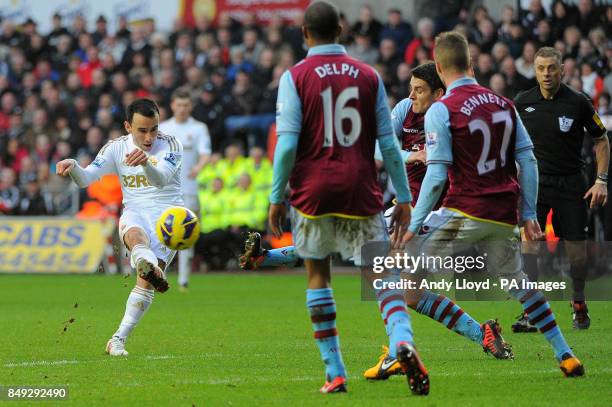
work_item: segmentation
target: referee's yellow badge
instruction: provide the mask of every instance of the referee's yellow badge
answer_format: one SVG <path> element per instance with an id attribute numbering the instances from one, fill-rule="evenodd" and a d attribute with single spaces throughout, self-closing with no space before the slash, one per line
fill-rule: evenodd
<path id="1" fill-rule="evenodd" d="M 593 116 L 592 118 L 595 123 L 603 130 L 605 130 L 605 128 L 602 121 L 601 120 L 597 112 L 594 112 Z"/>

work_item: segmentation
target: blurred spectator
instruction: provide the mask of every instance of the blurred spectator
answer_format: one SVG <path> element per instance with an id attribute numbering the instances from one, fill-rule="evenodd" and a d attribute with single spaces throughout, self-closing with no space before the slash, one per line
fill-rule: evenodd
<path id="1" fill-rule="evenodd" d="M 603 87 L 603 83 L 600 77 L 599 77 L 591 64 L 587 62 L 583 62 L 580 66 L 580 78 L 582 82 L 582 91 L 588 95 L 591 99 L 596 100 Z"/>
<path id="2" fill-rule="evenodd" d="M 243 172 L 238 178 L 236 187 L 228 191 L 228 204 L 227 213 L 230 230 L 234 235 L 234 239 L 238 242 L 242 240 L 241 235 L 246 232 L 251 230 L 260 231 L 265 231 L 265 223 L 267 219 L 267 211 L 268 207 L 266 198 L 265 205 L 260 204 L 261 199 L 258 199 L 262 194 L 255 191 L 252 185 L 252 181 L 250 176 L 247 172 Z"/>
<path id="3" fill-rule="evenodd" d="M 376 48 L 372 46 L 371 38 L 364 32 L 363 31 L 355 33 L 355 43 L 347 48 L 347 53 L 351 56 L 364 62 L 371 65 L 375 64 L 378 58 L 379 54 Z"/>
<path id="4" fill-rule="evenodd" d="M 265 92 L 255 88 L 252 84 L 249 75 L 241 71 L 236 75 L 236 80 L 231 92 L 232 98 L 231 104 L 225 108 L 230 114 L 225 120 L 225 127 L 227 134 L 233 137 L 238 137 L 237 131 L 242 130 L 247 133 L 243 136 L 248 145 L 254 145 L 264 146 L 266 141 L 265 138 L 269 127 L 275 119 L 275 109 L 271 107 L 276 104 L 271 101 L 276 98 L 279 76 L 266 88 Z M 261 111 L 260 102 L 265 102 L 266 111 Z M 262 97 L 266 98 L 264 101 Z"/>
<path id="5" fill-rule="evenodd" d="M 26 181 L 25 185 L 21 192 L 19 202 L 16 208 L 16 214 L 28 216 L 43 215 L 50 215 L 52 212 L 52 207 L 48 196 L 43 196 L 40 185 L 35 174 L 31 174 Z"/>
<path id="6" fill-rule="evenodd" d="M 515 20 L 514 9 L 511 5 L 505 5 L 502 10 L 501 19 L 497 29 L 498 38 L 502 41 L 505 41 L 511 38 L 511 27 Z"/>
<path id="7" fill-rule="evenodd" d="M 396 71 L 397 67 L 402 61 L 401 53 L 399 53 L 396 47 L 396 43 L 390 38 L 385 39 L 381 40 L 379 48 L 378 57 L 377 63 L 384 65 L 387 69 L 386 70 L 393 73 Z"/>
<path id="8" fill-rule="evenodd" d="M 591 29 L 599 24 L 600 20 L 600 16 L 598 14 L 598 10 L 594 6 L 592 0 L 578 0 L 577 4 L 578 13 L 577 24 L 580 31 L 582 35 L 586 36 Z"/>
<path id="9" fill-rule="evenodd" d="M 256 64 L 262 51 L 264 46 L 259 39 L 260 32 L 253 28 L 249 28 L 244 31 L 242 43 L 233 47 L 232 49 L 238 49 L 242 51 L 242 54 L 245 60 L 246 61 L 253 65 Z"/>
<path id="10" fill-rule="evenodd" d="M 228 230 L 229 227 L 227 205 L 228 200 L 223 181 L 221 178 L 217 177 L 211 183 L 211 187 L 207 189 L 201 189 L 199 193 L 201 228 L 201 235 L 196 247 L 197 253 L 203 255 L 205 261 L 211 269 L 218 270 L 222 270 L 226 268 L 227 264 L 234 256 L 232 251 L 234 244 L 234 238 Z"/>
<path id="11" fill-rule="evenodd" d="M 564 32 L 563 37 L 565 45 L 565 56 L 571 56 L 572 58 L 576 58 L 578 54 L 579 48 L 579 43 L 581 35 L 577 27 L 571 26 L 566 28 Z"/>
<path id="12" fill-rule="evenodd" d="M 535 40 L 536 40 L 538 48 L 546 46 L 554 46 L 554 39 L 552 35 L 551 26 L 549 20 L 544 19 L 539 21 L 536 30 Z"/>
<path id="13" fill-rule="evenodd" d="M 434 22 L 429 18 L 420 18 L 417 24 L 417 28 L 418 36 L 411 41 L 407 47 L 404 56 L 404 60 L 409 66 L 413 67 L 414 66 L 417 51 L 420 47 L 424 47 L 428 51 L 429 59 L 433 59 L 434 33 Z"/>
<path id="14" fill-rule="evenodd" d="M 565 31 L 568 27 L 576 24 L 576 20 L 577 14 L 574 9 L 562 0 L 555 0 L 551 8 L 552 10 L 551 26 L 552 32 L 552 37 L 555 39 L 562 39 L 564 35 Z"/>
<path id="15" fill-rule="evenodd" d="M 521 91 L 526 90 L 536 85 L 535 79 L 530 80 L 521 75 L 517 70 L 512 56 L 507 56 L 502 62 L 500 69 L 501 73 L 504 75 L 506 82 L 506 97 L 513 98 Z"/>
<path id="16" fill-rule="evenodd" d="M 243 155 L 241 144 L 237 142 L 232 142 L 225 147 L 225 158 L 219 161 L 217 165 L 217 169 L 218 173 L 222 179 L 223 183 L 226 188 L 234 188 L 237 184 L 238 179 L 243 172 L 245 172 L 246 166 L 246 159 Z"/>
<path id="17" fill-rule="evenodd" d="M 250 176 L 255 190 L 262 192 L 266 195 L 266 200 L 272 185 L 272 165 L 265 155 L 264 149 L 256 146 L 250 149 L 249 154 L 249 158 L 247 159 L 246 170 Z"/>
<path id="18" fill-rule="evenodd" d="M 239 72 L 248 73 L 252 73 L 254 70 L 254 65 L 249 61 L 244 58 L 244 50 L 240 48 L 232 48 L 231 53 L 231 63 L 228 68 L 227 73 L 227 81 L 234 82 L 238 73 Z"/>
<path id="19" fill-rule="evenodd" d="M 95 25 L 95 29 L 92 34 L 92 38 L 95 45 L 98 45 L 104 38 L 108 36 L 107 19 L 101 14 L 96 20 Z"/>
<path id="20" fill-rule="evenodd" d="M 218 101 L 214 85 L 210 82 L 205 84 L 194 106 L 192 114 L 195 119 L 205 123 L 208 126 L 211 137 L 211 144 L 214 151 L 218 151 L 221 147 L 222 140 L 224 135 L 224 121 L 225 115 L 223 105 Z"/>
<path id="21" fill-rule="evenodd" d="M 510 26 L 509 36 L 503 41 L 508 45 L 508 47 L 513 58 L 517 58 L 522 54 L 523 46 L 525 41 L 523 32 L 523 28 L 517 22 L 513 22 Z"/>
<path id="22" fill-rule="evenodd" d="M 478 56 L 477 64 L 475 68 L 475 76 L 479 84 L 486 87 L 489 87 L 489 82 L 491 77 L 494 73 L 494 67 L 493 60 L 490 54 L 486 53 L 483 53 Z"/>
<path id="23" fill-rule="evenodd" d="M 371 7 L 368 3 L 360 7 L 359 14 L 359 18 L 357 22 L 352 26 L 351 30 L 354 36 L 360 34 L 369 37 L 370 43 L 378 46 L 379 36 L 382 29 L 382 25 L 373 15 Z"/>
<path id="24" fill-rule="evenodd" d="M 495 66 L 498 71 L 502 62 L 506 57 L 510 55 L 509 48 L 504 42 L 498 42 L 494 44 L 491 53 L 493 57 Z"/>
<path id="25" fill-rule="evenodd" d="M 104 138 L 102 132 L 99 128 L 94 126 L 88 129 L 86 135 L 86 141 L 85 146 L 77 151 L 77 156 L 82 157 L 88 157 L 90 161 L 93 161 L 98 152 L 104 144 Z"/>
<path id="26" fill-rule="evenodd" d="M 497 94 L 502 95 L 508 97 L 508 95 L 506 89 L 506 83 L 505 79 L 503 75 L 499 73 L 494 73 L 491 77 L 489 81 L 489 86 L 487 86 Z"/>
<path id="27" fill-rule="evenodd" d="M 401 9 L 393 8 L 388 11 L 387 17 L 387 21 L 381 30 L 379 38 L 381 42 L 386 39 L 392 40 L 394 43 L 397 56 L 403 55 L 406 47 L 410 41 L 412 41 L 414 34 L 411 25 L 402 18 Z"/>
<path id="28" fill-rule="evenodd" d="M 16 180 L 15 171 L 9 168 L 5 168 L 0 171 L 0 214 L 6 215 L 10 215 L 15 213 L 20 198 L 19 191 L 15 184 Z"/>
<path id="29" fill-rule="evenodd" d="M 536 49 L 535 44 L 531 41 L 527 41 L 524 45 L 522 55 L 515 62 L 516 68 L 519 73 L 525 77 L 529 79 L 535 78 L 534 60 Z"/>
<path id="30" fill-rule="evenodd" d="M 497 35 L 494 24 L 492 19 L 488 18 L 483 18 L 478 24 L 477 29 L 474 34 L 474 40 L 479 46 L 482 52 L 490 53 L 494 45 L 497 40 Z"/>
<path id="31" fill-rule="evenodd" d="M 267 86 L 267 85 L 272 79 L 275 62 L 275 56 L 273 50 L 269 48 L 264 48 L 260 53 L 252 76 L 252 80 L 255 86 L 261 89 Z"/>
<path id="32" fill-rule="evenodd" d="M 611 99 L 610 94 L 606 93 L 608 92 L 604 92 L 600 94 L 597 105 L 598 113 L 601 116 L 608 115 L 612 115 L 612 110 Z"/>
<path id="33" fill-rule="evenodd" d="M 46 38 L 49 46 L 53 47 L 57 47 L 59 51 L 58 45 L 61 37 L 68 38 L 69 40 L 69 31 L 63 26 L 62 22 L 62 18 L 59 13 L 55 13 L 52 17 L 52 27 Z"/>
<path id="34" fill-rule="evenodd" d="M 524 28 L 526 33 L 530 37 L 534 37 L 537 33 L 537 29 L 538 23 L 546 18 L 546 13 L 542 5 L 541 0 L 531 0 L 529 4 L 529 9 L 522 13 L 521 19 L 521 23 Z"/>
<path id="35" fill-rule="evenodd" d="M 4 167 L 12 169 L 15 173 L 19 173 L 21 170 L 23 160 L 29 156 L 28 149 L 20 145 L 18 139 L 14 138 L 10 138 L 7 142 L 3 149 L 2 153 L 0 156 L 0 168 Z"/>
<path id="36" fill-rule="evenodd" d="M 389 92 L 399 100 L 403 99 L 408 97 L 409 91 L 409 83 L 411 74 L 411 70 L 410 66 L 406 63 L 402 62 L 397 67 L 395 78 L 392 84 Z"/>
<path id="37" fill-rule="evenodd" d="M 430 18 L 435 21 L 435 31 L 438 32 L 451 30 L 458 24 L 465 24 L 469 18 L 471 6 L 477 1 L 471 0 L 416 0 L 416 10 L 418 16 Z"/>

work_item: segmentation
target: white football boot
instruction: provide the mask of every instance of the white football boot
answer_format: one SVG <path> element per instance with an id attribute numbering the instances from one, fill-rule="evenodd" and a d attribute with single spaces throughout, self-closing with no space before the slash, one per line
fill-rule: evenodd
<path id="1" fill-rule="evenodd" d="M 112 356 L 128 356 L 128 352 L 125 349 L 125 339 L 122 339 L 114 335 L 107 343 L 106 348 L 106 353 Z"/>

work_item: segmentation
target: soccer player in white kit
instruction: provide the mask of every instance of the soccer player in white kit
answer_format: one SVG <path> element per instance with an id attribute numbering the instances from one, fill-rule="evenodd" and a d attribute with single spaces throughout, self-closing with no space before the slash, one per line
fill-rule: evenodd
<path id="1" fill-rule="evenodd" d="M 168 288 L 164 269 L 171 261 L 175 252 L 162 245 L 156 235 L 155 224 L 162 212 L 169 207 L 184 205 L 180 191 L 181 183 L 180 172 L 182 161 L 182 144 L 172 136 L 158 133 L 159 119 L 159 110 L 154 101 L 147 99 L 138 99 L 127 107 L 125 128 L 129 134 L 108 142 L 99 152 L 94 161 L 84 169 L 73 159 L 66 159 L 57 163 L 57 174 L 70 177 L 80 187 L 86 187 L 106 174 L 114 173 L 119 176 L 122 188 L 124 209 L 119 222 L 119 233 L 121 240 L 130 252 L 131 266 L 137 270 L 137 280 L 136 285 L 129 295 L 124 316 L 116 332 L 107 343 L 106 352 L 112 356 L 126 356 L 125 343 L 128 336 L 138 323 L 153 301 L 154 290 L 164 293 Z"/>
<path id="2" fill-rule="evenodd" d="M 182 143 L 183 149 L 181 176 L 181 185 L 185 206 L 199 216 L 198 186 L 195 178 L 210 159 L 211 149 L 210 135 L 206 124 L 196 120 L 190 116 L 193 107 L 190 95 L 185 89 L 176 89 L 171 96 L 171 108 L 174 116 L 160 124 L 160 131 L 166 134 L 171 134 Z M 178 252 L 178 275 L 179 291 L 187 291 L 190 269 L 190 261 L 193 257 L 194 249 L 191 248 Z"/>

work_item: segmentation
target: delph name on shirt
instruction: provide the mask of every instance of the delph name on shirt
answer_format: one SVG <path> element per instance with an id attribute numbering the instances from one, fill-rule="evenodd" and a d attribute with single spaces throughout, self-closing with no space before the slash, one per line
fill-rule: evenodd
<path id="1" fill-rule="evenodd" d="M 339 68 L 336 63 L 327 63 L 322 65 L 315 67 L 315 71 L 320 78 L 330 75 L 347 75 L 353 77 L 355 80 L 359 74 L 359 70 L 350 64 L 346 63 L 342 63 Z"/>
<path id="2" fill-rule="evenodd" d="M 506 108 L 507 102 L 496 95 L 491 93 L 486 93 L 473 96 L 465 100 L 460 110 L 462 113 L 468 116 L 471 116 L 472 110 L 476 107 L 480 105 L 489 103 L 496 104 L 502 108 Z"/>

